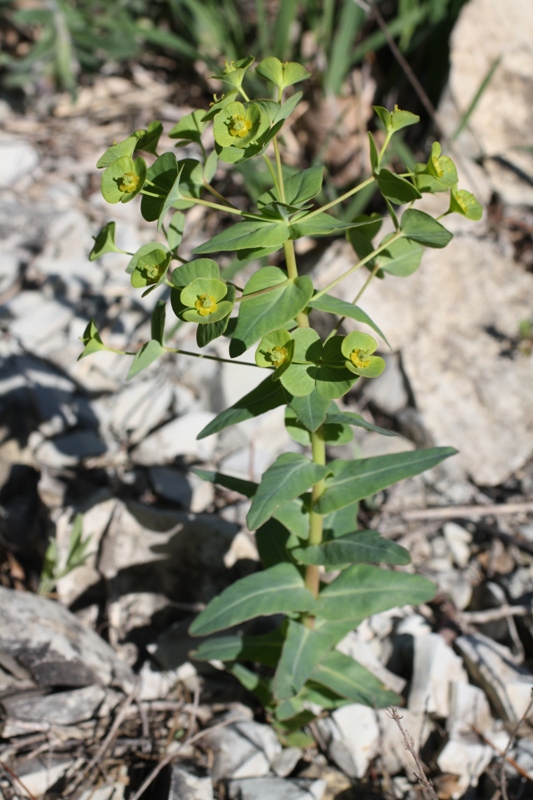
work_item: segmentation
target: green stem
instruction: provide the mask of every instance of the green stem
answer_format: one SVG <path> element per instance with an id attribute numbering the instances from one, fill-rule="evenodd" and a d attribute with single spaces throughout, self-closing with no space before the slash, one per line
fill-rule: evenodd
<path id="1" fill-rule="evenodd" d="M 272 179 L 275 187 L 279 191 L 278 179 L 271 161 L 269 157 L 265 154 L 263 154 L 263 158 L 269 170 Z"/>
<path id="2" fill-rule="evenodd" d="M 393 132 L 388 132 L 387 134 L 383 145 L 378 156 L 378 170 L 381 165 L 381 162 L 393 134 Z"/>
<path id="3" fill-rule="evenodd" d="M 331 208 L 347 199 L 371 184 L 376 179 L 372 176 L 364 181 L 353 189 L 338 197 L 338 198 L 311 212 L 304 217 L 306 221 L 315 216 Z"/>
<path id="4" fill-rule="evenodd" d="M 222 358 L 201 353 L 196 353 L 180 349 L 164 347 L 165 352 L 169 352 L 184 355 L 216 361 L 222 363 L 236 364 L 257 367 L 259 366 L 253 362 L 236 361 L 231 359 Z"/>
<path id="5" fill-rule="evenodd" d="M 381 252 L 386 249 L 395 241 L 403 236 L 402 232 L 398 230 L 388 241 L 383 243 L 377 248 L 340 276 L 331 282 L 325 287 L 313 296 L 313 300 L 317 299 L 328 292 L 328 291 L 341 282 L 347 277 L 361 267 L 370 261 Z"/>
<path id="6" fill-rule="evenodd" d="M 201 205 L 221 211 L 242 216 L 244 212 L 229 206 L 219 204 L 197 198 L 181 195 L 179 199 L 188 202 Z"/>
<path id="7" fill-rule="evenodd" d="M 215 189 L 210 183 L 204 182 L 204 186 L 207 190 L 209 192 L 223 203 L 230 208 L 235 208 L 235 206 Z"/>
<path id="8" fill-rule="evenodd" d="M 323 523 L 324 517 L 314 510 L 325 489 L 325 478 L 315 483 L 312 489 L 309 535 L 309 546 L 318 545 L 322 542 L 323 532 Z M 311 433 L 312 461 L 317 464 L 322 465 L 326 465 L 326 448 L 324 436 L 324 429 L 322 425 L 316 432 Z M 315 565 L 308 565 L 306 569 L 305 584 L 316 598 L 319 592 L 319 567 Z M 303 623 L 311 626 L 311 622 L 312 618 L 306 618 Z"/>
<path id="9" fill-rule="evenodd" d="M 352 303 L 353 306 L 358 302 L 372 280 L 378 272 L 380 267 L 379 262 L 377 262 L 361 288 L 356 295 Z M 340 327 L 347 317 L 343 316 L 338 321 L 333 328 L 327 338 L 328 340 L 337 333 Z"/>
<path id="10" fill-rule="evenodd" d="M 283 176 L 282 169 L 282 165 L 278 141 L 276 135 L 273 139 L 273 143 L 275 154 L 278 176 L 279 187 L 279 191 L 280 197 L 282 202 L 285 202 L 285 194 Z"/>

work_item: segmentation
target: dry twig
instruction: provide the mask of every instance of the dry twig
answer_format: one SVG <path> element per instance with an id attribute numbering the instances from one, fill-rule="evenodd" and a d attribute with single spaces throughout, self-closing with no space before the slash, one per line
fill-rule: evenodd
<path id="1" fill-rule="evenodd" d="M 231 717 L 202 731 L 189 738 L 186 738 L 182 744 L 173 752 L 162 759 L 147 777 L 136 792 L 130 796 L 129 800 L 139 800 L 143 794 L 155 779 L 160 772 L 175 759 L 179 757 L 181 751 L 187 746 L 196 742 L 213 731 L 227 726 L 235 722 L 239 721 L 239 717 Z"/>
<path id="2" fill-rule="evenodd" d="M 383 510 L 390 514 L 397 514 L 406 520 L 447 519 L 506 515 L 509 514 L 533 513 L 533 501 L 519 502 L 502 504 L 451 506 L 406 510 L 390 508 L 386 508 Z"/>
<path id="3" fill-rule="evenodd" d="M 36 798 L 25 785 L 22 781 L 12 769 L 6 764 L 2 761 L 0 761 L 0 767 L 7 773 L 9 777 L 17 783 L 23 790 L 26 794 L 29 800 L 36 800 Z"/>
<path id="4" fill-rule="evenodd" d="M 414 741 L 409 732 L 405 730 L 401 722 L 402 718 L 395 707 L 390 707 L 388 710 L 391 718 L 395 721 L 402 735 L 403 743 L 405 748 L 412 756 L 418 771 L 414 773 L 416 778 L 422 789 L 425 800 L 439 800 L 434 787 L 432 781 L 426 776 L 425 771 L 415 747 Z"/>

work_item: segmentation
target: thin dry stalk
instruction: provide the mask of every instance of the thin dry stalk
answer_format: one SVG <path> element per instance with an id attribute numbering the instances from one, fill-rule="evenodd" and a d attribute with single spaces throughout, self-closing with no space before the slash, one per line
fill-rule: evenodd
<path id="1" fill-rule="evenodd" d="M 130 706 L 136 698 L 138 691 L 137 684 L 124 701 L 112 724 L 108 733 L 94 757 L 68 788 L 66 795 L 72 793 L 95 768 L 99 767 L 106 753 L 112 744 L 118 732 L 120 726 L 126 717 Z"/>
<path id="2" fill-rule="evenodd" d="M 36 798 L 26 787 L 24 783 L 10 767 L 2 761 L 0 761 L 0 767 L 7 773 L 9 777 L 19 785 L 26 794 L 29 800 L 36 800 Z"/>
<path id="3" fill-rule="evenodd" d="M 187 746 L 193 744 L 213 731 L 237 722 L 240 718 L 236 717 L 232 717 L 220 723 L 218 723 L 190 737 L 185 739 L 183 743 L 172 753 L 168 755 L 163 759 L 157 765 L 147 777 L 136 792 L 130 796 L 129 800 L 139 800 L 148 787 L 150 786 L 160 772 L 168 765 L 172 763 L 175 759 L 179 757 L 182 750 Z"/>
<path id="4" fill-rule="evenodd" d="M 413 521 L 431 519 L 451 519 L 456 518 L 494 516 L 513 514 L 522 514 L 533 513 L 533 502 L 529 501 L 502 504 L 476 505 L 451 506 L 422 509 L 413 509 L 409 510 L 395 509 L 393 507 L 384 509 L 387 513 L 400 515 L 403 519 Z"/>
<path id="5" fill-rule="evenodd" d="M 415 747 L 415 743 L 409 732 L 405 730 L 401 722 L 402 718 L 395 707 L 390 707 L 388 710 L 391 718 L 395 721 L 401 733 L 404 747 L 412 755 L 417 770 L 414 774 L 422 790 L 425 800 L 439 800 L 432 782 L 426 775 L 424 768 Z"/>

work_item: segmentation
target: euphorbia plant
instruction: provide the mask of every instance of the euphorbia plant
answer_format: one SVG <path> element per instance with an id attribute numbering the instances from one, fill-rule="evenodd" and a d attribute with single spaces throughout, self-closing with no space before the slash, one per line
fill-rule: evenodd
<path id="1" fill-rule="evenodd" d="M 169 133 L 179 146 L 196 143 L 199 158 L 178 159 L 173 152 L 157 153 L 162 124 L 156 122 L 108 149 L 97 164 L 103 168 L 102 192 L 108 203 L 128 202 L 141 195 L 140 212 L 147 221 L 154 221 L 165 240 L 144 244 L 129 260 L 132 286 L 149 291 L 170 286 L 171 311 L 181 322 L 194 324 L 200 349 L 222 335 L 228 339 L 230 360 L 255 347 L 254 366 L 266 372 L 258 387 L 216 417 L 199 435 L 199 439 L 284 405 L 287 430 L 304 451 L 283 453 L 264 473 L 259 484 L 215 472 L 196 470 L 201 477 L 251 498 L 247 524 L 254 533 L 264 570 L 239 580 L 213 599 L 191 625 L 190 634 L 202 637 L 232 628 L 234 633 L 201 641 L 193 657 L 218 661 L 259 697 L 284 742 L 307 742 L 303 728 L 318 712 L 355 701 L 377 707 L 398 702 L 398 697 L 358 663 L 335 648 L 339 641 L 365 617 L 395 606 L 429 601 L 435 587 L 423 577 L 394 569 L 410 562 L 408 551 L 374 531 L 357 529 L 358 502 L 396 482 L 435 466 L 455 450 L 441 447 L 354 460 L 328 459 L 326 449 L 350 441 L 353 426 L 392 435 L 337 405 L 358 379 L 378 377 L 386 365 L 368 328 L 385 338 L 377 326 L 356 303 L 373 277 L 407 276 L 419 267 L 424 247 L 443 248 L 453 236 L 436 218 L 412 207 L 424 192 L 449 192 L 449 210 L 478 220 L 482 209 L 470 193 L 458 189 L 456 167 L 435 142 L 429 160 L 400 175 L 382 165 L 393 133 L 419 120 L 411 112 L 375 107 L 386 133 L 380 149 L 369 133 L 371 169 L 367 180 L 320 208 L 312 202 L 321 192 L 323 169 L 315 166 L 287 177 L 282 164 L 279 141 L 284 122 L 301 100 L 301 91 L 285 96 L 286 90 L 309 76 L 300 65 L 267 58 L 257 65 L 256 74 L 265 80 L 265 97 L 251 101 L 242 85 L 253 58 L 227 64 L 220 77 L 229 91 L 206 111 L 198 110 L 183 117 Z M 302 236 L 346 235 L 358 256 L 351 268 L 318 291 L 309 276 L 299 275 L 294 241 Z M 210 185 L 219 161 L 239 165 L 251 158 L 267 164 L 272 186 L 245 212 L 233 206 Z M 239 219 L 194 250 L 188 261 L 179 254 L 188 209 L 198 203 Z M 376 243 L 383 218 L 375 214 L 344 221 L 327 212 L 375 181 L 395 228 Z M 165 301 L 159 300 L 152 315 L 152 337 L 134 355 L 129 378 L 168 352 L 194 357 L 200 355 L 169 346 L 165 334 Z M 265 257 L 283 250 L 282 266 L 259 266 L 242 289 L 224 279 L 214 254 L 235 251 L 243 260 Z M 353 304 L 330 293 L 333 288 L 362 266 L 371 272 Z M 118 248 L 114 244 L 115 223 L 110 222 L 96 238 L 91 260 Z M 106 347 L 93 320 L 85 331 L 83 356 Z M 323 339 L 313 327 L 315 309 L 332 317 L 331 333 Z M 274 617 L 270 631 L 257 636 L 246 622 L 258 617 Z M 208 154 L 201 134 L 212 123 L 215 147 Z M 340 333 L 343 318 L 354 320 L 360 328 L 345 335 Z M 135 153 L 151 153 L 151 166 Z"/>

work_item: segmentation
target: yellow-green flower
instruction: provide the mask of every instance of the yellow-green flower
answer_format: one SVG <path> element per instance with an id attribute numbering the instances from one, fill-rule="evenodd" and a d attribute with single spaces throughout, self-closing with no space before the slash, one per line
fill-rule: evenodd
<path id="1" fill-rule="evenodd" d="M 208 324 L 220 321 L 230 314 L 234 303 L 224 299 L 228 291 L 228 287 L 222 280 L 215 278 L 199 278 L 195 279 L 181 290 L 180 301 L 184 309 L 179 315 L 185 320 L 202 324 Z"/>
<path id="2" fill-rule="evenodd" d="M 253 141 L 257 140 L 261 134 L 265 132 L 269 125 L 268 118 L 257 103 L 249 103 L 231 102 L 224 106 L 216 115 L 214 119 L 214 136 L 216 143 L 222 147 L 229 147 L 244 148 Z"/>
<path id="3" fill-rule="evenodd" d="M 258 346 L 255 356 L 255 360 L 258 366 L 265 367 L 273 367 L 276 371 L 274 377 L 277 380 L 291 364 L 294 350 L 294 342 L 289 332 L 285 328 L 271 332 L 262 338 Z"/>
<path id="4" fill-rule="evenodd" d="M 385 366 L 385 362 L 381 357 L 372 355 L 377 347 L 377 343 L 372 336 L 356 331 L 354 331 L 344 338 L 342 342 L 341 349 L 342 355 L 346 357 L 345 365 L 348 370 L 358 375 L 366 377 L 376 377 L 382 373 Z"/>
<path id="5" fill-rule="evenodd" d="M 102 174 L 101 192 L 104 198 L 108 203 L 128 202 L 140 192 L 146 179 L 147 169 L 145 161 L 140 157 L 134 160 L 128 156 L 123 156 L 114 161 Z"/>

